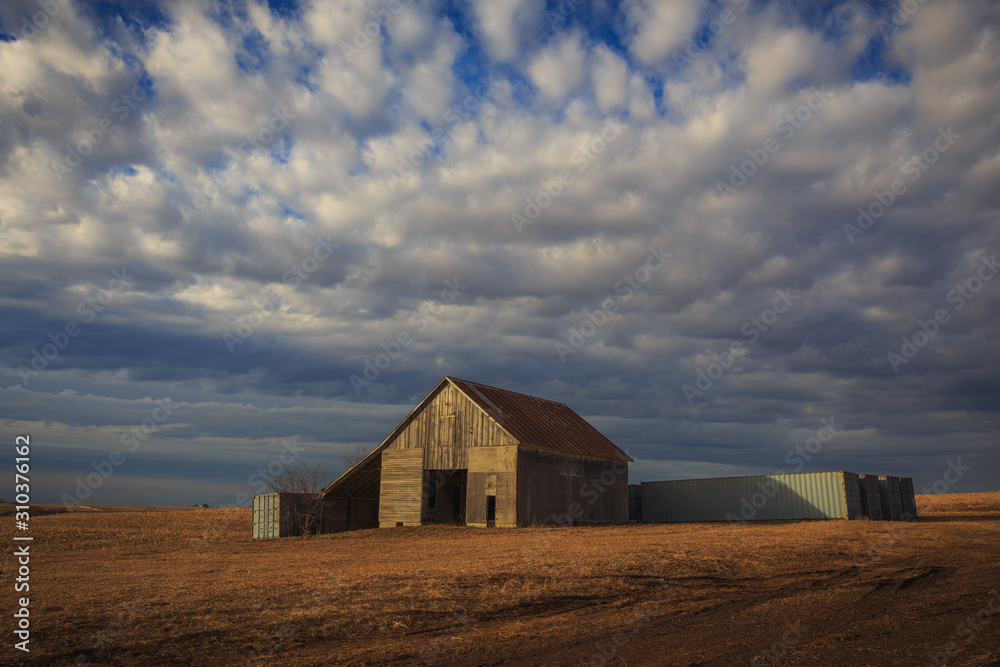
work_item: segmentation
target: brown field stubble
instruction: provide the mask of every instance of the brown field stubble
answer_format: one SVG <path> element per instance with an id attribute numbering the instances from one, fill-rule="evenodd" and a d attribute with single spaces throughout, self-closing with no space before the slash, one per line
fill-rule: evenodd
<path id="1" fill-rule="evenodd" d="M 989 611 L 990 591 L 1000 591 L 1000 493 L 918 497 L 919 521 L 907 523 L 840 521 L 742 525 L 686 524 L 502 530 L 447 527 L 402 528 L 268 541 L 250 540 L 250 510 L 69 513 L 32 519 L 31 599 L 32 649 L 28 657 L 13 649 L 11 634 L 5 642 L 3 664 L 225 665 L 432 664 L 582 664 L 670 665 L 758 663 L 765 664 L 927 665 L 933 653 L 950 665 L 1000 666 L 1000 596 Z M 0 555 L 5 618 L 14 612 L 14 558 Z M 12 520 L 5 520 L 2 532 L 9 545 Z"/>

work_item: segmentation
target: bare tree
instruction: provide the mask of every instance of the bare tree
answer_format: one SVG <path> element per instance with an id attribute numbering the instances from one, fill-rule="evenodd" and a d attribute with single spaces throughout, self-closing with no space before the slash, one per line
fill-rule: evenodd
<path id="1" fill-rule="evenodd" d="M 300 460 L 288 466 L 284 466 L 275 476 L 263 476 L 262 480 L 273 492 L 292 493 L 318 493 L 324 489 L 330 474 L 328 469 L 322 464 L 318 463 L 312 466 Z"/>
<path id="2" fill-rule="evenodd" d="M 352 449 L 345 453 L 343 459 L 345 470 L 349 469 L 365 458 L 372 451 L 372 446 L 369 441 L 365 441 Z"/>
<path id="3" fill-rule="evenodd" d="M 320 533 L 323 502 L 320 493 L 325 487 L 330 476 L 329 470 L 321 462 L 311 466 L 305 462 L 300 460 L 284 467 L 274 476 L 262 476 L 264 483 L 274 492 L 285 493 L 308 494 L 298 500 L 289 500 L 292 506 L 290 517 L 294 525 L 298 526 L 303 534 Z"/>

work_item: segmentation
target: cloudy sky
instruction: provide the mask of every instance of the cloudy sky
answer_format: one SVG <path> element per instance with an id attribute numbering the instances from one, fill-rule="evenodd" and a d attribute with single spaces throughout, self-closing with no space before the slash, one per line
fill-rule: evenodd
<path id="1" fill-rule="evenodd" d="M 830 2 L 742 0 L 539 2 L 530 0 L 412 1 L 83 3 L 4 1 L 0 21 L 0 438 L 31 434 L 34 501 L 231 504 L 258 491 L 249 477 L 290 447 L 340 473 L 343 454 L 363 442 L 378 443 L 443 376 L 451 375 L 567 403 L 634 457 L 631 481 L 836 469 L 912 476 L 918 489 L 997 490 L 1000 392 L 1000 225 L 1000 6 L 991 1 Z"/>

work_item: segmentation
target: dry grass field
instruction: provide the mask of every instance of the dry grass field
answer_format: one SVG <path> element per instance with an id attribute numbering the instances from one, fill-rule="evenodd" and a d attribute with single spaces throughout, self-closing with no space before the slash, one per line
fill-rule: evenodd
<path id="1" fill-rule="evenodd" d="M 715 665 L 732 664 L 848 665 L 933 664 L 998 666 L 1000 658 L 1000 493 L 918 497 L 919 521 L 904 523 L 844 521 L 745 525 L 691 524 L 501 530 L 448 527 L 402 528 L 268 541 L 250 540 L 250 510 L 96 511 L 38 516 L 32 520 L 31 596 L 32 650 L 27 658 L 5 641 L 2 664 L 222 665 L 439 664 Z M 5 619 L 13 613 L 14 558 L 0 555 Z M 12 517 L 2 521 L 5 542 L 11 545 Z"/>

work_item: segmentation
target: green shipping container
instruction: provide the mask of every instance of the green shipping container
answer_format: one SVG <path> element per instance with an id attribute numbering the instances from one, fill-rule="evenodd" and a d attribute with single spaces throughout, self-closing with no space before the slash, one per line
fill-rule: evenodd
<path id="1" fill-rule="evenodd" d="M 319 524 L 321 503 L 317 494 L 301 493 L 272 493 L 253 497 L 252 535 L 253 539 L 264 539 L 302 535 L 308 532 L 315 532 Z"/>
<path id="2" fill-rule="evenodd" d="M 831 472 L 784 474 L 706 479 L 695 479 L 641 483 L 642 520 L 646 522 L 771 521 L 809 519 L 857 519 L 866 516 L 858 474 L 836 470 Z"/>

